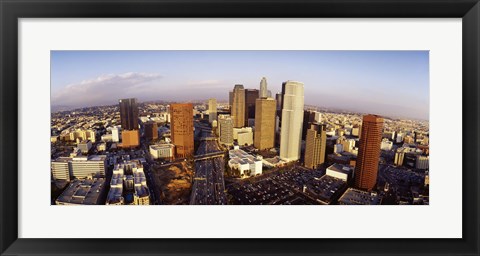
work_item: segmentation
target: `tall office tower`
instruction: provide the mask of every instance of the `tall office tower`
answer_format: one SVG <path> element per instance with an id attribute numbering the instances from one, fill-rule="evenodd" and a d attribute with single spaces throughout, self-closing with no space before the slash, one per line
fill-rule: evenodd
<path id="1" fill-rule="evenodd" d="M 271 90 L 267 90 L 267 96 L 268 98 L 272 98 L 272 94 Z"/>
<path id="2" fill-rule="evenodd" d="M 262 77 L 260 84 L 260 92 L 259 97 L 262 98 L 266 98 L 268 97 L 267 82 L 265 77 Z"/>
<path id="3" fill-rule="evenodd" d="M 123 130 L 138 130 L 138 108 L 137 99 L 133 98 L 128 98 L 130 99 L 120 99 L 119 102 L 120 109 L 121 125 Z"/>
<path id="4" fill-rule="evenodd" d="M 217 119 L 217 100 L 215 98 L 211 98 L 208 103 L 209 117 L 209 122 L 211 123 L 215 120 Z"/>
<path id="5" fill-rule="evenodd" d="M 259 97 L 259 91 L 256 89 L 245 89 L 245 126 L 249 127 L 248 123 L 249 119 L 254 119 L 255 117 L 255 107 L 256 101 Z"/>
<path id="6" fill-rule="evenodd" d="M 287 81 L 282 84 L 282 108 L 280 140 L 280 158 L 285 161 L 294 161 L 300 159 L 301 142 L 303 119 L 304 97 L 304 84 L 296 81 Z"/>
<path id="7" fill-rule="evenodd" d="M 231 114 L 232 118 L 234 122 L 234 127 L 236 128 L 240 128 L 244 126 L 245 124 L 245 90 L 243 86 L 243 85 L 238 84 L 234 86 L 233 95 L 233 100 Z"/>
<path id="8" fill-rule="evenodd" d="M 317 112 L 310 110 L 304 110 L 303 114 L 303 118 L 302 135 L 302 140 L 305 140 L 306 138 L 307 131 L 310 127 L 311 122 L 315 122 L 315 113 Z"/>
<path id="9" fill-rule="evenodd" d="M 218 129 L 219 133 L 220 143 L 228 146 L 233 145 L 233 119 L 228 115 L 219 115 L 218 120 Z"/>
<path id="10" fill-rule="evenodd" d="M 276 96 L 276 116 L 277 116 L 275 132 L 276 132 L 275 137 L 275 146 L 279 146 L 280 142 L 280 130 L 281 122 L 282 104 L 282 95 L 281 93 L 277 93 Z"/>
<path id="11" fill-rule="evenodd" d="M 307 131 L 306 140 L 306 145 L 304 157 L 304 167 L 315 169 L 320 165 L 324 163 L 325 159 L 326 139 L 326 129 L 325 125 L 321 125 L 317 123 L 312 123 Z"/>
<path id="12" fill-rule="evenodd" d="M 281 113 L 282 107 L 282 95 L 281 93 L 277 93 L 276 96 L 276 108 L 280 116 Z"/>
<path id="13" fill-rule="evenodd" d="M 190 103 L 185 103 L 183 104 L 178 103 L 174 104 L 170 104 L 171 120 L 171 136 L 172 142 L 175 146 L 177 158 L 183 158 L 193 156 L 194 152 L 194 138 L 193 115 L 193 105 Z"/>
<path id="14" fill-rule="evenodd" d="M 260 98 L 256 100 L 255 128 L 254 141 L 254 147 L 260 150 L 272 148 L 274 147 L 275 139 L 275 132 L 276 110 L 276 101 L 271 98 Z"/>
<path id="15" fill-rule="evenodd" d="M 144 125 L 145 134 L 145 138 L 148 140 L 154 140 L 158 139 L 158 126 L 156 122 L 150 121 L 151 122 L 146 122 Z"/>
<path id="16" fill-rule="evenodd" d="M 365 115 L 363 118 L 360 140 L 355 172 L 355 186 L 360 189 L 371 191 L 376 185 L 379 160 L 381 151 L 380 147 L 382 139 L 383 119 L 382 117 L 375 115 Z"/>
<path id="17" fill-rule="evenodd" d="M 229 108 L 230 112 L 232 111 L 233 101 L 233 91 L 229 91 Z"/>

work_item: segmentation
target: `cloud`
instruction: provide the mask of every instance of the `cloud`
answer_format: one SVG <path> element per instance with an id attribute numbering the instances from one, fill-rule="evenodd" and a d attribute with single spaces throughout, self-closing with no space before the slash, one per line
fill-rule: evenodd
<path id="1" fill-rule="evenodd" d="M 147 73 L 127 72 L 129 73 L 117 74 L 108 74 L 76 83 L 70 84 L 56 92 L 52 92 L 52 105 L 63 105 L 77 107 L 111 104 L 115 103 L 118 99 L 123 98 L 136 97 L 155 92 L 155 88 L 152 83 L 162 78 L 161 75 L 153 73 Z"/>

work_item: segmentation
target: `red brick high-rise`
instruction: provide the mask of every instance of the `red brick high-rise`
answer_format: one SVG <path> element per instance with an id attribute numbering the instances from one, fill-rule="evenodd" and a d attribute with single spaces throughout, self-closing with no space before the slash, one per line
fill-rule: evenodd
<path id="1" fill-rule="evenodd" d="M 375 186 L 377 179 L 378 167 L 381 150 L 380 148 L 382 139 L 383 119 L 382 117 L 375 115 L 364 115 L 363 119 L 360 142 L 357 159 L 355 173 L 355 186 L 360 189 L 371 191 Z"/>
<path id="2" fill-rule="evenodd" d="M 194 152 L 194 143 L 193 110 L 193 105 L 189 103 L 183 104 L 170 104 L 171 120 L 171 136 L 172 142 L 175 146 L 176 150 L 175 156 L 181 158 L 193 156 Z"/>

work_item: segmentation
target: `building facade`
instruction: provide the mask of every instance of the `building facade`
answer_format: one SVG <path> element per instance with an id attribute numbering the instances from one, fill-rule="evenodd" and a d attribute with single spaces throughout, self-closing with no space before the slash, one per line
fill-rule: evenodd
<path id="1" fill-rule="evenodd" d="M 256 106 L 254 143 L 254 147 L 260 150 L 269 149 L 275 147 L 275 134 L 276 112 L 276 100 L 269 98 L 260 98 L 256 100 Z"/>
<path id="2" fill-rule="evenodd" d="M 72 158 L 66 157 L 60 157 L 51 162 L 51 169 L 52 175 L 55 180 L 65 180 L 70 181 L 71 172 L 72 168 L 71 164 Z"/>
<path id="3" fill-rule="evenodd" d="M 250 126 L 249 121 L 250 120 L 255 118 L 256 101 L 259 97 L 259 91 L 256 89 L 245 89 L 245 126 Z"/>
<path id="4" fill-rule="evenodd" d="M 377 180 L 378 166 L 381 152 L 382 132 L 384 121 L 382 117 L 375 115 L 365 115 L 363 118 L 361 134 L 355 172 L 355 186 L 360 189 L 371 191 L 375 186 Z"/>
<path id="5" fill-rule="evenodd" d="M 194 138 L 193 115 L 193 105 L 189 103 L 183 104 L 170 104 L 171 120 L 171 136 L 172 142 L 175 146 L 176 152 L 175 156 L 181 158 L 193 156 L 194 152 Z"/>
<path id="6" fill-rule="evenodd" d="M 209 99 L 208 103 L 209 121 L 211 123 L 215 120 L 217 120 L 217 100 L 214 98 L 210 98 L 212 99 Z"/>
<path id="7" fill-rule="evenodd" d="M 151 121 L 144 123 L 145 137 L 148 140 L 154 140 L 158 139 L 158 126 L 156 122 Z"/>
<path id="8" fill-rule="evenodd" d="M 311 124 L 310 128 L 307 130 L 305 151 L 304 158 L 304 166 L 308 168 L 315 169 L 320 165 L 324 163 L 325 161 L 326 137 L 326 131 L 325 125 L 315 124 Z"/>
<path id="9" fill-rule="evenodd" d="M 234 127 L 236 128 L 240 128 L 244 126 L 245 124 L 245 90 L 243 86 L 243 85 L 238 84 L 234 86 L 233 94 L 233 98 L 231 114 L 232 118 L 234 122 Z"/>
<path id="10" fill-rule="evenodd" d="M 233 128 L 233 139 L 237 141 L 238 145 L 242 146 L 246 145 L 248 146 L 253 144 L 253 129 L 250 127 L 244 127 L 242 128 Z"/>
<path id="11" fill-rule="evenodd" d="M 73 157 L 71 163 L 71 172 L 73 177 L 77 179 L 82 179 L 86 178 L 90 176 L 105 176 L 105 172 L 107 168 L 106 155 L 94 155 L 86 157 L 88 156 Z"/>
<path id="12" fill-rule="evenodd" d="M 139 130 L 124 130 L 122 133 L 122 142 L 121 147 L 125 148 L 129 148 L 138 147 L 140 144 L 140 137 Z"/>
<path id="13" fill-rule="evenodd" d="M 218 122 L 219 140 L 221 144 L 229 146 L 233 145 L 234 138 L 233 137 L 233 127 L 234 129 L 233 120 L 230 115 L 220 115 L 218 118 Z"/>
<path id="14" fill-rule="evenodd" d="M 299 160 L 300 156 L 303 119 L 304 97 L 304 83 L 293 81 L 287 81 L 282 84 L 282 115 L 281 120 L 280 143 L 280 158 L 286 162 Z"/>
<path id="15" fill-rule="evenodd" d="M 120 99 L 119 102 L 120 111 L 121 125 L 123 130 L 138 130 L 138 108 L 137 99 L 133 98 L 128 98 L 130 99 Z"/>
<path id="16" fill-rule="evenodd" d="M 155 145 L 150 145 L 149 148 L 150 155 L 151 155 L 153 159 L 163 159 L 170 160 L 174 158 L 174 154 L 175 150 L 174 151 L 175 146 L 172 144 L 159 144 Z"/>

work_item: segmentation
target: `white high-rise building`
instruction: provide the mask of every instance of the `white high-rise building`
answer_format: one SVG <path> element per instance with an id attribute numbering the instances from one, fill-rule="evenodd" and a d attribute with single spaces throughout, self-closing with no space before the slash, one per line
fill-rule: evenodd
<path id="1" fill-rule="evenodd" d="M 116 126 L 112 128 L 112 141 L 115 142 L 120 142 L 120 127 Z"/>
<path id="2" fill-rule="evenodd" d="M 261 80 L 260 85 L 260 90 L 259 97 L 262 98 L 266 98 L 268 97 L 267 82 L 265 77 L 264 76 Z"/>
<path id="3" fill-rule="evenodd" d="M 294 161 L 300 158 L 303 121 L 304 101 L 304 84 L 296 81 L 287 81 L 282 84 L 283 106 L 281 124 L 280 147 L 280 158 L 285 161 Z"/>

